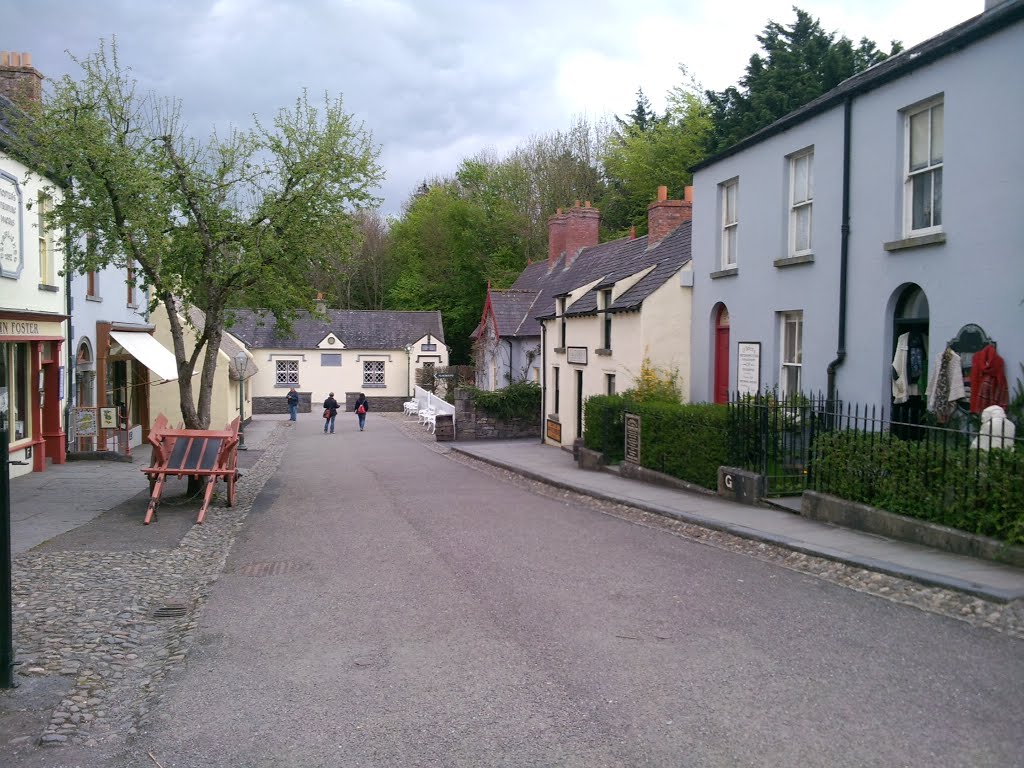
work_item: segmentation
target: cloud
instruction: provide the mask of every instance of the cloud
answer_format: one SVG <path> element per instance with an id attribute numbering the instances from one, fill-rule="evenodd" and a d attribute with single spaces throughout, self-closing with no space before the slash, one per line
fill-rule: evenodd
<path id="1" fill-rule="evenodd" d="M 122 62 L 131 66 L 142 88 L 181 99 L 184 117 L 194 135 L 205 136 L 215 127 L 250 126 L 253 114 L 267 121 L 307 88 L 315 99 L 324 93 L 343 95 L 345 106 L 375 136 L 388 177 L 382 188 L 386 212 L 395 213 L 424 178 L 450 174 L 462 159 L 489 147 L 506 151 L 531 136 L 568 128 L 574 116 L 602 117 L 630 112 L 640 87 L 660 112 L 666 91 L 683 80 L 678 68 L 681 63 L 707 88 L 720 90 L 737 81 L 757 45 L 755 37 L 770 18 L 787 24 L 793 17 L 792 0 L 731 0 L 727 2 L 596 0 L 585 4 L 524 0 L 180 0 L 175 3 L 140 3 L 133 0 L 36 0 L 7 7 L 0 48 L 32 52 L 34 65 L 51 78 L 76 71 L 63 49 L 83 57 L 96 49 L 99 40 L 116 34 Z M 807 0 L 799 5 L 820 19 L 824 27 L 854 38 L 870 37 L 884 48 L 893 37 L 912 45 L 982 10 L 982 6 L 910 0 L 895 4 L 882 0 Z"/>

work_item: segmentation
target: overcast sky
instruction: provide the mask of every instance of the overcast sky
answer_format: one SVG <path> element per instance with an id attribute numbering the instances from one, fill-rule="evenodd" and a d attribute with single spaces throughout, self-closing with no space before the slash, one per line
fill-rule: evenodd
<path id="1" fill-rule="evenodd" d="M 660 112 L 666 91 L 682 81 L 680 63 L 707 88 L 720 90 L 737 82 L 767 20 L 791 23 L 794 3 L 819 19 L 824 27 L 856 40 L 866 36 L 885 49 L 894 38 L 909 47 L 982 11 L 985 0 L 588 0 L 584 2 L 510 0 L 26 0 L 7 3 L 0 15 L 0 50 L 30 52 L 35 67 L 46 77 L 78 72 L 67 52 L 83 57 L 95 51 L 101 38 L 117 36 L 122 64 L 129 65 L 144 88 L 181 99 L 190 132 L 205 137 L 214 126 L 250 126 L 253 113 L 265 118 L 293 102 L 302 89 L 343 96 L 346 110 L 364 123 L 379 147 L 386 178 L 380 191 L 384 212 L 395 213 L 424 178 L 451 174 L 461 160 L 489 147 L 502 154 L 533 135 L 568 128 L 576 115 L 595 119 L 631 111 L 640 87 Z"/>

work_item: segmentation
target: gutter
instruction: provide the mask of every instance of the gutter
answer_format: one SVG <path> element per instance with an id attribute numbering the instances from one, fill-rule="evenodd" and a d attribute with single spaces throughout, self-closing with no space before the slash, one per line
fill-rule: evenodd
<path id="1" fill-rule="evenodd" d="M 827 386 L 829 402 L 836 402 L 836 372 L 846 359 L 846 329 L 850 219 L 850 183 L 852 103 L 852 96 L 848 96 L 844 102 L 843 139 L 843 166 L 840 271 L 838 319 L 838 336 L 836 358 L 827 366 Z"/>
<path id="2" fill-rule="evenodd" d="M 72 270 L 68 269 L 67 260 L 65 256 L 65 307 L 68 318 L 67 322 L 66 367 L 63 379 L 65 388 L 63 409 L 65 445 L 66 452 L 71 452 L 73 448 L 71 433 L 70 415 L 72 406 L 72 395 L 75 369 L 73 364 L 75 359 L 74 340 L 72 314 L 73 307 L 72 284 Z M 71 228 L 66 224 L 65 229 L 65 243 L 64 254 L 68 252 L 70 245 Z"/>
<path id="3" fill-rule="evenodd" d="M 542 407 L 541 405 L 541 432 L 540 441 L 541 445 L 545 445 L 546 421 L 545 413 L 546 405 L 547 388 L 546 365 L 546 325 L 541 321 L 542 338 L 541 351 L 542 368 L 541 373 Z"/>

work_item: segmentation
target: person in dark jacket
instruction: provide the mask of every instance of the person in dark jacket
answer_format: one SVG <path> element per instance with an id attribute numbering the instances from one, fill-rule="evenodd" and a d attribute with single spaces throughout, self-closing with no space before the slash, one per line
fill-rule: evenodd
<path id="1" fill-rule="evenodd" d="M 297 415 L 300 396 L 294 387 L 292 387 L 287 394 L 287 403 L 289 410 L 289 421 L 297 421 Z"/>
<path id="2" fill-rule="evenodd" d="M 366 414 L 369 409 L 369 404 L 364 394 L 360 391 L 354 405 L 353 410 L 358 417 L 359 429 L 362 432 L 365 428 Z"/>
<path id="3" fill-rule="evenodd" d="M 325 422 L 324 429 L 324 433 L 334 433 L 335 421 L 340 405 L 334 397 L 334 393 L 330 392 L 328 397 L 324 400 L 324 416 Z"/>

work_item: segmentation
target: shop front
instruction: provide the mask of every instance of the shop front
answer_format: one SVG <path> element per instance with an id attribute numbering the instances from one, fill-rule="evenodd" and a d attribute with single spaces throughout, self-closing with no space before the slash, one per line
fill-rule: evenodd
<path id="1" fill-rule="evenodd" d="M 10 475 L 16 476 L 33 471 L 44 471 L 48 462 L 63 464 L 66 459 L 66 446 L 62 415 L 65 396 L 65 368 L 63 364 L 64 324 L 66 316 L 37 312 L 0 310 L 0 430 L 8 431 Z"/>

